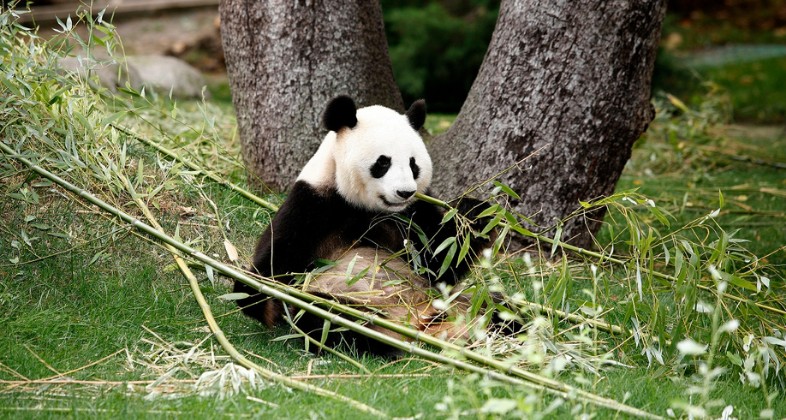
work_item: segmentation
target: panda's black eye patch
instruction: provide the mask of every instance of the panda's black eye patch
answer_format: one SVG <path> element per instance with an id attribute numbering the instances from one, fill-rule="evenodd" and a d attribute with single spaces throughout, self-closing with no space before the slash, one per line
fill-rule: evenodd
<path id="1" fill-rule="evenodd" d="M 390 168 L 391 164 L 391 159 L 389 156 L 381 155 L 372 166 L 370 169 L 371 176 L 375 178 L 380 178 L 384 176 Z"/>
<path id="2" fill-rule="evenodd" d="M 414 179 L 418 179 L 420 171 L 419 167 L 416 163 L 415 157 L 411 157 L 409 163 L 413 176 Z"/>

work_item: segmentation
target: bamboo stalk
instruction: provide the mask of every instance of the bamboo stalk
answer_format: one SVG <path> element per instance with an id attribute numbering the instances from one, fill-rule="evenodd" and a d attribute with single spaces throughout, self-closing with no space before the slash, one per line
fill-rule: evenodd
<path id="1" fill-rule="evenodd" d="M 278 206 L 264 199 L 233 183 L 226 180 L 209 170 L 202 168 L 196 164 L 159 144 L 135 134 L 129 130 L 115 124 L 109 126 L 131 138 L 154 148 L 161 153 L 183 164 L 189 168 L 202 174 L 218 184 L 223 186 L 260 205 L 274 212 L 278 211 Z"/>
<path id="2" fill-rule="evenodd" d="M 632 336 L 633 333 L 629 329 L 603 321 L 588 318 L 572 313 L 565 312 L 557 309 L 547 307 L 541 304 L 536 303 L 523 300 L 514 300 L 514 304 L 518 307 L 525 306 L 537 312 L 551 315 L 555 315 L 560 318 L 576 323 L 590 325 L 595 328 L 613 334 L 626 334 Z"/>
<path id="3" fill-rule="evenodd" d="M 616 257 L 589 250 L 569 244 L 529 231 L 518 224 L 512 225 L 500 221 L 499 226 L 509 226 L 510 229 L 524 236 L 553 245 L 555 244 L 565 250 L 571 251 L 581 255 L 589 256 L 597 259 L 601 261 L 607 261 L 619 265 L 626 265 L 626 261 Z M 781 309 L 748 299 L 723 292 L 721 296 L 743 303 L 753 304 L 761 309 L 781 315 L 786 315 L 786 310 Z M 640 267 L 641 272 L 672 282 L 678 282 L 677 277 L 644 267 Z M 417 198 L 430 203 L 449 209 L 453 208 L 448 203 L 420 193 L 416 193 Z M 716 292 L 714 287 L 696 284 L 699 289 L 711 292 Z"/>
<path id="4" fill-rule="evenodd" d="M 347 404 L 360 411 L 379 417 L 389 417 L 388 415 L 374 408 L 353 399 L 317 386 L 298 381 L 262 367 L 242 355 L 231 343 L 225 335 L 212 314 L 212 310 L 200 289 L 197 278 L 190 269 L 178 250 L 166 242 L 165 247 L 170 253 L 181 271 L 188 281 L 190 287 L 211 331 L 219 343 L 229 355 L 241 365 L 256 372 L 265 379 L 282 384 L 288 387 L 330 398 Z M 123 182 L 132 199 L 154 228 L 162 234 L 166 233 L 146 204 L 141 200 L 133 186 L 124 174 L 117 172 L 116 174 Z"/>
<path id="5" fill-rule="evenodd" d="M 645 411 L 524 370 L 503 362 L 491 358 L 462 347 L 377 317 L 328 301 L 332 307 L 359 314 L 357 318 L 362 319 L 408 337 L 454 352 L 470 360 L 494 368 L 492 370 L 440 354 L 434 353 L 416 346 L 414 342 L 408 344 L 363 326 L 290 295 L 274 287 L 264 284 L 235 268 L 220 262 L 148 225 L 107 203 L 85 190 L 69 182 L 22 156 L 0 141 L 0 148 L 9 156 L 21 162 L 34 171 L 60 185 L 61 187 L 148 235 L 203 263 L 211 266 L 222 273 L 254 288 L 260 292 L 328 320 L 332 323 L 363 334 L 395 348 L 410 352 L 426 359 L 452 366 L 459 369 L 482 374 L 492 379 L 510 384 L 523 386 L 551 393 L 566 399 L 579 399 L 606 408 L 638 417 L 657 418 L 661 417 Z"/>
<path id="6" fill-rule="evenodd" d="M 620 403 L 522 369 L 512 364 L 482 355 L 467 348 L 435 337 L 348 306 L 341 305 L 331 300 L 308 294 L 296 288 L 263 278 L 254 280 L 269 287 L 282 288 L 286 293 L 299 299 L 320 305 L 326 306 L 333 310 L 368 322 L 382 327 L 406 337 L 452 352 L 467 359 L 483 365 L 492 367 L 495 371 L 480 371 L 491 378 L 517 385 L 535 385 L 534 389 L 547 391 L 568 399 L 573 395 L 606 408 L 620 409 L 612 405 Z M 453 366 L 461 369 L 477 372 L 472 365 L 467 366 L 451 358 L 441 359 L 428 356 L 439 356 L 429 352 L 424 354 L 422 349 L 410 344 L 397 345 L 389 336 L 370 330 L 371 335 L 360 329 L 336 321 L 346 320 L 335 315 L 329 320 L 405 351 L 415 354 L 424 358 Z M 660 418 L 632 407 L 640 412 L 635 413 L 626 411 L 627 414 L 643 417 Z M 497 372 L 503 372 L 517 377 L 503 380 L 493 374 Z M 259 290 L 263 290 L 252 284 L 243 282 Z M 521 377 L 525 382 L 511 380 Z"/>

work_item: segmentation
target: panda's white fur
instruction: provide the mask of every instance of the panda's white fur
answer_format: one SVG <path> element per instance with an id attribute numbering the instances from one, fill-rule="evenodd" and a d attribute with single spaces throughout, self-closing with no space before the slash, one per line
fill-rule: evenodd
<path id="1" fill-rule="evenodd" d="M 315 154 L 303 169 L 297 179 L 319 188 L 335 188 L 347 201 L 359 207 L 376 211 L 394 212 L 403 210 L 415 199 L 414 194 L 404 198 L 398 193 L 415 191 L 424 193 L 432 181 L 432 162 L 420 135 L 411 125 L 407 116 L 381 106 L 371 106 L 357 110 L 355 127 L 343 127 L 337 132 L 329 132 Z M 390 166 L 385 175 L 374 179 L 369 170 L 381 155 L 390 158 Z M 410 164 L 412 158 L 417 165 L 420 172 L 415 180 Z"/>

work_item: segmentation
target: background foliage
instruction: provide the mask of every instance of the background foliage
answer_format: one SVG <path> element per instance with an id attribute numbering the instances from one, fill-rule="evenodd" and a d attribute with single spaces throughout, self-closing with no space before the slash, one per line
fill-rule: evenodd
<path id="1" fill-rule="evenodd" d="M 422 98 L 428 98 L 429 110 L 437 112 L 458 112 L 478 71 L 495 25 L 499 6 L 499 0 L 474 0 L 429 2 L 424 6 L 422 2 L 402 0 L 382 0 L 386 34 L 395 77 L 406 103 Z"/>

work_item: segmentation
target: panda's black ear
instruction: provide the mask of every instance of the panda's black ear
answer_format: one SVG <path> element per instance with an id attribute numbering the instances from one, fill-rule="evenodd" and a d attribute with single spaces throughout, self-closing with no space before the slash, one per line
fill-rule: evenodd
<path id="1" fill-rule="evenodd" d="M 352 98 L 346 95 L 342 95 L 336 97 L 329 102 L 323 114 L 323 123 L 324 127 L 331 131 L 337 132 L 342 128 L 346 127 L 353 128 L 357 123 L 356 113 L 357 109 L 355 104 Z"/>
<path id="2" fill-rule="evenodd" d="M 426 105 L 424 100 L 420 99 L 412 103 L 412 104 L 406 114 L 411 126 L 417 131 L 421 129 L 425 123 L 426 115 Z"/>

